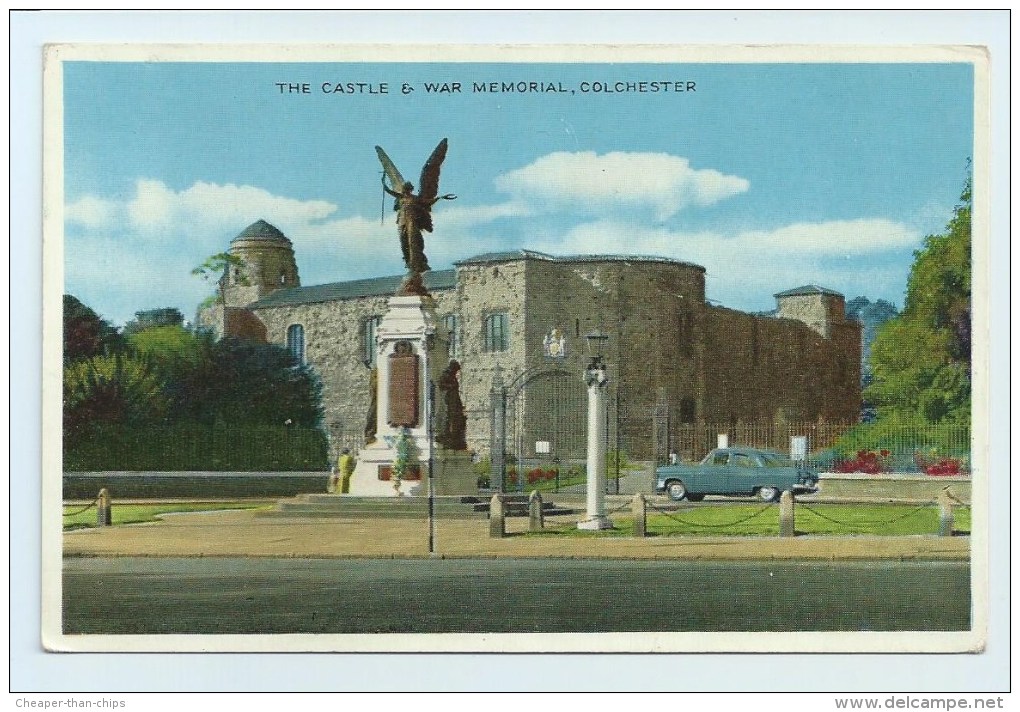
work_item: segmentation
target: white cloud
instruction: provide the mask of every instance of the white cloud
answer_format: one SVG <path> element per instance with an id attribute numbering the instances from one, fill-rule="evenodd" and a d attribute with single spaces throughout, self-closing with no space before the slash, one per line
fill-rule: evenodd
<path id="1" fill-rule="evenodd" d="M 128 213 L 134 226 L 143 229 L 157 231 L 183 223 L 189 223 L 209 229 L 240 229 L 261 217 L 273 223 L 301 223 L 325 219 L 337 211 L 337 207 L 328 201 L 303 201 L 274 195 L 260 188 L 230 184 L 220 185 L 201 181 L 180 192 L 174 191 L 158 180 L 138 180 L 136 186 L 136 196 L 127 204 Z"/>
<path id="2" fill-rule="evenodd" d="M 794 255 L 809 254 L 816 255 L 849 256 L 893 249 L 904 249 L 917 247 L 921 237 L 917 231 L 903 224 L 884 219 L 858 219 L 846 221 L 831 221 L 819 223 L 796 223 L 771 231 L 751 231 L 739 234 L 738 239 L 750 247 L 780 251 Z"/>
<path id="3" fill-rule="evenodd" d="M 920 245 L 922 237 L 916 230 L 886 219 L 863 219 L 858 220 L 792 224 L 769 231 L 747 231 L 731 234 L 708 232 L 684 232 L 617 221 L 603 220 L 575 226 L 561 236 L 549 235 L 530 245 L 535 249 L 556 254 L 602 253 L 662 256 L 686 261 L 706 267 L 707 296 L 741 308 L 771 309 L 771 294 L 786 289 L 812 283 L 843 291 L 849 299 L 861 293 L 900 302 L 910 260 L 888 258 L 896 251 L 906 252 Z M 756 306 L 748 306 L 750 299 L 758 300 Z"/>
<path id="4" fill-rule="evenodd" d="M 66 206 L 64 214 L 65 218 L 68 222 L 83 225 L 90 228 L 98 228 L 108 225 L 112 219 L 117 208 L 114 202 L 101 199 L 90 195 L 86 195 L 77 201 Z"/>
<path id="5" fill-rule="evenodd" d="M 139 180 L 131 199 L 118 202 L 95 196 L 85 196 L 66 207 L 66 288 L 108 318 L 121 323 L 139 309 L 175 305 L 190 317 L 196 304 L 212 290 L 210 285 L 190 275 L 190 270 L 212 254 L 224 250 L 233 236 L 260 217 L 274 224 L 294 242 L 302 284 L 310 285 L 403 272 L 393 212 L 387 211 L 384 219 L 337 215 L 338 207 L 326 201 L 304 201 L 276 195 L 257 187 L 198 182 L 179 192 L 156 180 Z M 530 178 L 517 184 L 522 194 L 499 204 L 475 206 L 460 201 L 440 203 L 435 210 L 436 233 L 426 236 L 426 254 L 436 270 L 460 259 L 490 251 L 525 248 L 556 254 L 595 253 L 662 255 L 702 265 L 707 268 L 708 296 L 740 308 L 768 308 L 772 292 L 813 282 L 856 296 L 857 292 L 901 302 L 910 250 L 920 245 L 922 234 L 917 228 L 882 218 L 791 224 L 771 230 L 751 230 L 734 233 L 677 231 L 640 219 L 605 217 L 580 224 L 543 219 L 535 212 L 535 197 L 541 193 L 541 182 Z M 627 183 L 629 194 L 590 186 L 610 208 L 630 202 L 668 211 L 668 200 L 654 205 L 659 190 L 650 179 L 643 184 Z M 717 186 L 702 170 L 687 188 L 685 200 L 711 201 L 729 190 L 726 175 Z M 674 202 L 681 190 L 675 180 L 666 191 Z M 635 154 L 610 154 L 624 157 L 622 164 L 629 165 Z M 751 299 L 766 300 L 751 307 Z M 574 185 L 574 198 L 582 190 Z"/>
<path id="6" fill-rule="evenodd" d="M 509 193 L 520 201 L 550 209 L 569 206 L 589 214 L 605 214 L 623 207 L 650 207 L 659 221 L 666 220 L 688 206 L 706 206 L 748 190 L 749 182 L 744 178 L 724 174 L 712 169 L 693 169 L 685 158 L 665 154 L 616 152 L 600 155 L 593 152 L 557 152 L 541 157 L 531 164 L 499 176 L 495 181 L 497 188 Z"/>

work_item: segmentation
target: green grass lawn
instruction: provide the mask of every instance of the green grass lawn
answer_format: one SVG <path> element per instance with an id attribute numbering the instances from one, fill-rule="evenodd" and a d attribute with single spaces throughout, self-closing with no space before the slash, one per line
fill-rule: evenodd
<path id="1" fill-rule="evenodd" d="M 894 536 L 938 534 L 939 516 L 937 507 L 892 504 L 868 505 L 854 505 L 800 504 L 795 510 L 795 528 L 799 535 L 869 535 Z M 695 505 L 667 513 L 648 510 L 646 522 L 647 536 L 778 536 L 778 506 L 750 504 L 721 507 Z M 628 511 L 610 515 L 616 529 L 600 532 L 579 531 L 574 525 L 551 524 L 545 532 L 531 533 L 527 536 L 633 536 L 633 521 Z M 954 532 L 968 535 L 971 529 L 970 508 L 954 509 Z"/>
<path id="2" fill-rule="evenodd" d="M 125 504 L 119 505 L 115 502 L 112 507 L 112 519 L 114 525 L 155 521 L 157 515 L 169 513 L 196 512 L 238 509 L 269 509 L 274 505 L 264 502 L 190 502 L 159 504 Z M 81 513 L 82 505 L 64 505 L 63 530 L 96 527 L 97 514 L 95 506 Z"/>

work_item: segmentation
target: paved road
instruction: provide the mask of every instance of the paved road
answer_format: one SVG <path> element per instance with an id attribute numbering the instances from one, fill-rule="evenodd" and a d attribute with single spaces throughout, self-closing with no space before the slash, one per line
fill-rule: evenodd
<path id="1" fill-rule="evenodd" d="M 161 634 L 166 633 L 577 632 L 716 631 L 864 631 L 965 630 L 969 629 L 970 569 L 966 562 L 730 562 L 539 559 L 235 559 L 127 558 L 69 558 L 64 561 L 63 597 L 65 633 Z"/>

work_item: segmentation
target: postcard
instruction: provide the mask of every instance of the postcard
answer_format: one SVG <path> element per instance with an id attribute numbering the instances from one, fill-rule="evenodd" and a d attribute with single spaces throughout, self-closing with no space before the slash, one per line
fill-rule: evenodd
<path id="1" fill-rule="evenodd" d="M 45 50 L 43 642 L 51 651 L 560 652 L 981 652 L 988 627 L 988 56 L 976 47 L 734 46 L 123 45 L 50 45 Z"/>

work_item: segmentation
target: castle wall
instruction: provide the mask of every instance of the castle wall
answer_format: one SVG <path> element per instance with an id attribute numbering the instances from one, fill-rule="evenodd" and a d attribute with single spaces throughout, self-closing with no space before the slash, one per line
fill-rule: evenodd
<path id="1" fill-rule="evenodd" d="M 709 307 L 706 312 L 703 329 L 706 386 L 699 418 L 708 422 L 722 423 L 742 421 L 784 419 L 788 421 L 844 421 L 857 419 L 860 402 L 859 368 L 847 368 L 859 349 L 860 330 L 856 324 L 844 323 L 826 327 L 833 337 L 825 339 L 811 326 L 795 320 L 760 317 L 718 307 Z"/>
<path id="2" fill-rule="evenodd" d="M 256 311 L 257 316 L 266 326 L 266 337 L 269 342 L 286 346 L 288 328 L 295 323 L 304 327 L 305 358 L 323 382 L 324 422 L 328 429 L 335 449 L 356 444 L 366 425 L 370 402 L 370 369 L 364 364 L 363 325 L 370 317 L 383 315 L 387 307 L 387 295 L 346 300 L 263 308 Z M 434 293 L 438 315 L 453 310 L 454 296 L 451 289 Z"/>
<path id="3" fill-rule="evenodd" d="M 577 381 L 576 408 L 584 408 L 584 387 L 580 376 L 589 360 L 584 335 L 599 328 L 611 336 L 603 353 L 609 367 L 611 422 L 619 422 L 621 447 L 633 458 L 651 457 L 653 413 L 660 398 L 671 406 L 674 420 L 718 423 L 774 419 L 848 421 L 857 418 L 860 399 L 860 327 L 842 319 L 842 300 L 828 295 L 787 296 L 780 301 L 782 313 L 803 319 L 761 317 L 704 304 L 704 271 L 697 266 L 646 260 L 604 259 L 581 260 L 519 258 L 457 265 L 456 289 L 434 291 L 437 319 L 450 312 L 459 315 L 461 391 L 466 410 L 468 448 L 488 455 L 490 443 L 490 389 L 498 365 L 508 386 L 519 376 L 555 369 L 567 372 L 557 383 L 558 393 L 536 388 L 525 418 L 536 423 L 549 416 L 555 401 Z M 357 443 L 369 410 L 369 370 L 363 362 L 363 322 L 386 311 L 386 295 L 298 305 L 263 307 L 256 310 L 269 342 L 285 345 L 290 324 L 304 326 L 306 360 L 322 378 L 326 421 L 336 448 Z M 508 318 L 508 349 L 488 353 L 483 348 L 485 316 L 504 311 Z M 543 338 L 555 327 L 566 336 L 567 358 L 553 361 L 543 355 Z"/>
<path id="4" fill-rule="evenodd" d="M 469 449 L 488 453 L 491 427 L 490 394 L 493 378 L 498 365 L 508 381 L 525 360 L 525 297 L 526 291 L 525 264 L 522 260 L 497 263 L 466 264 L 457 266 L 457 286 L 454 299 L 447 310 L 457 310 L 460 320 L 462 357 L 461 392 L 467 421 L 466 434 Z M 491 352 L 484 351 L 485 317 L 498 312 L 507 312 L 509 332 L 507 350 Z"/>

